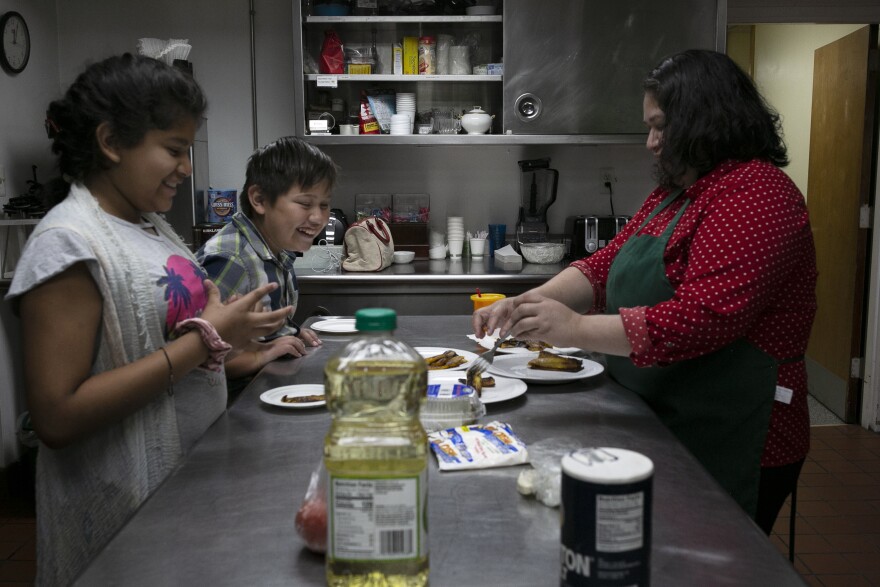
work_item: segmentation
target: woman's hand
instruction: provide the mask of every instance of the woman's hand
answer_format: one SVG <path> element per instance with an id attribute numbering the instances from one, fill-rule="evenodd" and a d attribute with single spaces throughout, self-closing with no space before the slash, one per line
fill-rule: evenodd
<path id="1" fill-rule="evenodd" d="M 293 309 L 289 306 L 273 311 L 257 311 L 261 306 L 257 305 L 263 297 L 278 287 L 275 283 L 266 284 L 225 304 L 221 302 L 219 290 L 211 280 L 203 281 L 207 294 L 207 302 L 201 316 L 213 325 L 222 339 L 236 348 L 244 347 L 251 341 L 259 337 L 271 334 L 279 329 Z"/>
<path id="2" fill-rule="evenodd" d="M 583 316 L 562 303 L 553 299 L 540 295 L 532 290 L 512 299 L 512 310 L 507 321 L 501 328 L 512 336 L 518 338 L 539 339 L 558 346 L 578 346 L 582 344 L 581 336 L 578 330 Z"/>
<path id="3" fill-rule="evenodd" d="M 506 336 L 506 332 L 503 327 L 508 320 L 514 308 L 514 300 L 517 298 L 504 298 L 475 311 L 472 316 L 472 326 L 476 337 L 481 338 L 487 334 L 492 334 L 498 327 L 502 329 L 501 336 Z"/>

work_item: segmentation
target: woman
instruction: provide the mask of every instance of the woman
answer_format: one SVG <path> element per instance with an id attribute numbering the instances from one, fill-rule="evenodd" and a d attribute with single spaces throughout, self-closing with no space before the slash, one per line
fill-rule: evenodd
<path id="1" fill-rule="evenodd" d="M 224 306 L 216 287 L 206 279 L 192 254 L 158 213 L 170 210 L 177 185 L 193 172 L 188 153 L 207 102 L 192 76 L 150 58 L 126 54 L 96 63 L 80 74 L 62 98 L 49 104 L 46 124 L 64 181 L 58 180 L 52 200 L 58 202 L 34 230 L 17 266 L 7 299 L 12 299 L 21 315 L 27 404 L 40 442 L 36 472 L 38 585 L 68 585 L 168 475 L 194 443 L 225 409 L 227 395 L 222 363 L 229 350 L 277 329 L 291 308 L 270 312 L 252 312 L 259 300 L 278 286 L 269 285 Z"/>
<path id="2" fill-rule="evenodd" d="M 197 252 L 197 256 L 210 277 L 215 281 L 223 299 L 244 294 L 267 283 L 278 283 L 279 287 L 266 302 L 273 310 L 287 305 L 296 308 L 298 293 L 294 270 L 295 252 L 306 252 L 329 221 L 331 193 L 336 180 L 337 169 L 331 158 L 317 148 L 295 137 L 284 137 L 255 151 L 248 161 L 245 183 L 240 196 L 241 211 Z M 283 325 L 263 341 L 254 341 L 247 351 L 227 361 L 227 377 L 237 380 L 233 386 L 238 387 L 267 363 L 283 356 L 299 357 L 305 355 L 305 345 L 316 346 L 322 343 L 313 330 L 301 328 L 294 322 L 292 311 Z"/>
<path id="3" fill-rule="evenodd" d="M 602 251 L 576 262 L 542 286 L 474 313 L 475 333 L 500 329 L 514 336 L 540 338 L 562 346 L 574 346 L 607 354 L 609 375 L 639 395 L 768 534 L 782 504 L 795 485 L 810 444 L 804 356 L 815 311 L 815 253 L 805 200 L 791 180 L 779 168 L 788 163 L 777 114 L 768 107 L 752 82 L 725 54 L 693 49 L 667 58 L 654 69 L 644 83 L 644 119 L 649 131 L 647 146 L 655 155 L 658 186 L 618 236 Z"/>

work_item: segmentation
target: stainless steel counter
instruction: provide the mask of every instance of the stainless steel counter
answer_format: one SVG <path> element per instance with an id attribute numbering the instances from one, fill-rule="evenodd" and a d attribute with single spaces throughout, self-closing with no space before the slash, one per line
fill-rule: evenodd
<path id="1" fill-rule="evenodd" d="M 285 384 L 322 382 L 324 362 L 350 337 L 324 334 L 325 345 L 302 359 L 275 362 L 266 367 L 194 448 L 186 460 L 101 553 L 80 578 L 78 585 L 324 585 L 323 558 L 307 551 L 294 528 L 294 519 L 314 466 L 319 462 L 330 415 L 322 408 L 302 410 L 267 407 L 258 398 L 263 391 Z M 636 396 L 610 381 L 604 374 L 581 382 L 558 385 L 530 385 L 526 396 L 490 405 L 485 420 L 496 419 L 508 422 L 527 444 L 553 436 L 573 437 L 586 446 L 615 446 L 643 452 L 655 462 L 652 573 L 653 586 L 712 585 L 804 585 L 792 566 Z M 515 485 L 521 467 L 440 473 L 432 455 L 429 465 L 429 515 L 430 581 L 432 585 L 533 586 L 559 584 L 559 512 L 518 494 Z M 473 351 L 475 345 L 468 339 L 470 316 L 401 316 L 397 335 L 414 345 L 445 346 Z"/>
<path id="2" fill-rule="evenodd" d="M 472 312 L 472 304 L 469 297 L 478 287 L 484 292 L 502 293 L 509 296 L 520 294 L 547 281 L 567 266 L 568 261 L 552 264 L 532 264 L 524 262 L 521 268 L 511 268 L 495 263 L 492 257 L 485 256 L 481 258 L 429 260 L 418 260 L 408 264 L 395 264 L 380 272 L 325 272 L 313 269 L 295 269 L 301 299 L 294 315 L 300 324 L 317 312 L 336 315 L 353 313 L 359 308 L 380 305 L 393 308 L 401 315 L 458 315 Z"/>

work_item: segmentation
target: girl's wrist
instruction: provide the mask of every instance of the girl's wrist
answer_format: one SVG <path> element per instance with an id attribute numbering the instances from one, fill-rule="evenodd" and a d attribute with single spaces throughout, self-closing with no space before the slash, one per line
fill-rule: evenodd
<path id="1" fill-rule="evenodd" d="M 209 358 L 200 366 L 218 372 L 222 370 L 222 365 L 227 354 L 232 350 L 232 346 L 228 343 L 223 341 L 216 329 L 210 322 L 201 318 L 191 318 L 182 321 L 177 324 L 175 328 L 175 333 L 179 335 L 183 334 L 191 330 L 194 330 L 199 333 L 203 343 L 209 352 Z"/>

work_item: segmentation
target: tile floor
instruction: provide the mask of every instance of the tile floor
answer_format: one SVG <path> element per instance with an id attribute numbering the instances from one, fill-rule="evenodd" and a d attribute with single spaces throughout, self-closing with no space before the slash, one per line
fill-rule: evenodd
<path id="1" fill-rule="evenodd" d="M 814 425 L 811 430 L 812 447 L 800 477 L 796 508 L 795 567 L 809 585 L 828 587 L 845 587 L 880 586 L 880 434 L 868 431 L 858 426 L 833 423 L 836 419 L 831 415 L 827 419 L 831 424 Z M 0 587 L 11 585 L 32 585 L 35 572 L 35 535 L 34 510 L 31 496 L 23 495 L 11 488 L 6 475 L 0 475 Z M 784 556 L 788 557 L 790 507 L 786 505 L 780 515 L 770 539 Z M 812 407 L 816 420 L 821 420 L 823 407 Z"/>
<path id="2" fill-rule="evenodd" d="M 811 426 L 811 449 L 800 476 L 796 501 L 795 567 L 809 585 L 829 587 L 845 587 L 880 586 L 880 435 L 855 425 L 831 425 Z M 787 503 L 780 514 L 770 538 L 780 551 L 788 557 L 790 507 Z"/>

